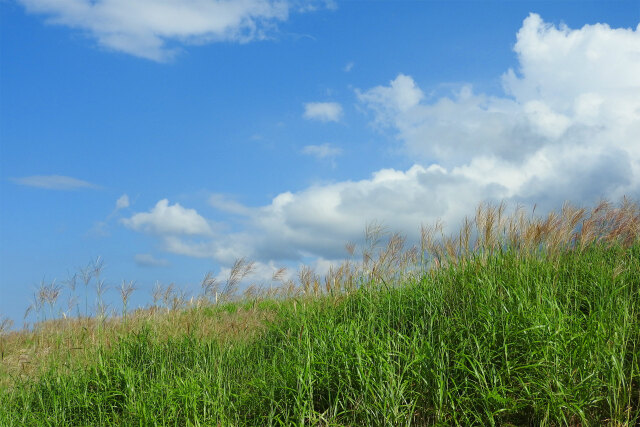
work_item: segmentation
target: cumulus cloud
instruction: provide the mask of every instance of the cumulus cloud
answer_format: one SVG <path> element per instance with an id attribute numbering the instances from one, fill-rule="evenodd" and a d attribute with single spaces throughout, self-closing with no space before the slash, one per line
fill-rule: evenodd
<path id="1" fill-rule="evenodd" d="M 272 261 L 298 261 L 311 257 L 320 257 L 326 259 L 338 259 L 346 256 L 345 242 L 361 240 L 365 227 L 373 221 L 382 222 L 392 230 L 415 235 L 422 224 L 429 224 L 441 218 L 446 218 L 451 230 L 478 203 L 491 193 L 497 201 L 505 194 L 504 189 L 498 186 L 491 186 L 490 191 L 466 175 L 464 171 L 448 171 L 438 166 L 425 167 L 416 165 L 406 171 L 387 169 L 376 172 L 368 179 L 313 186 L 297 193 L 285 192 L 278 195 L 267 206 L 235 208 L 231 212 L 242 216 L 245 227 L 241 232 L 218 234 L 210 239 L 200 239 L 167 232 L 162 234 L 164 249 L 171 253 L 200 258 L 211 258 L 226 264 L 232 263 L 236 258 L 247 257 L 265 263 Z M 230 212 L 214 198 L 212 206 Z"/>
<path id="2" fill-rule="evenodd" d="M 581 96 L 600 95 L 604 100 L 620 102 L 624 100 L 632 101 L 634 93 L 623 95 L 630 88 L 638 89 L 638 81 L 640 74 L 640 45 L 638 44 L 640 23 L 636 29 L 612 29 L 606 24 L 585 25 L 582 29 L 573 30 L 564 25 L 557 28 L 543 21 L 538 14 L 530 14 L 525 20 L 517 35 L 517 42 L 514 49 L 518 56 L 520 65 L 519 74 L 509 69 L 503 77 L 506 91 L 519 101 L 542 100 L 555 112 L 574 115 L 577 107 L 585 100 Z M 637 119 L 635 109 L 626 109 L 615 115 L 617 119 Z"/>
<path id="3" fill-rule="evenodd" d="M 176 53 L 180 44 L 200 44 L 219 41 L 247 42 L 252 40 L 265 38 L 268 32 L 276 23 L 287 19 L 291 10 L 302 12 L 314 10 L 322 6 L 331 7 L 333 3 L 311 1 L 279 0 L 135 0 L 19 0 L 28 12 L 46 15 L 48 23 L 66 26 L 84 31 L 104 47 L 151 60 L 164 61 L 171 59 Z"/>
<path id="4" fill-rule="evenodd" d="M 305 110 L 303 117 L 312 120 L 318 120 L 324 122 L 328 122 L 332 121 L 336 122 L 340 120 L 343 111 L 342 107 L 339 103 L 331 102 L 312 102 L 304 104 Z"/>
<path id="5" fill-rule="evenodd" d="M 166 235 L 211 235 L 212 231 L 208 222 L 193 209 L 186 209 L 179 204 L 169 205 L 167 198 L 159 201 L 151 211 L 134 214 L 131 218 L 127 218 L 120 220 L 124 225 L 136 231 L 143 231 L 151 234 Z"/>
<path id="6" fill-rule="evenodd" d="M 286 192 L 275 197 L 269 205 L 256 209 L 251 218 L 253 227 L 261 232 L 260 239 L 255 239 L 253 254 L 257 259 L 285 258 L 294 259 L 311 256 L 318 256 L 329 259 L 337 259 L 346 255 L 344 244 L 349 241 L 360 241 L 366 225 L 374 221 L 381 222 L 394 231 L 415 235 L 423 223 L 430 223 L 440 218 L 445 218 L 452 223 L 459 221 L 472 205 L 480 200 L 478 189 L 482 187 L 460 173 L 453 173 L 436 166 L 426 167 L 416 165 L 406 171 L 387 169 L 377 171 L 369 179 L 314 186 L 296 193 Z M 501 188 L 494 188 L 495 196 L 500 198 Z"/>
<path id="7" fill-rule="evenodd" d="M 430 100 L 411 76 L 400 74 L 388 84 L 357 92 L 358 99 L 371 113 L 374 124 L 387 127 L 397 137 L 408 156 L 419 161 L 407 170 L 383 169 L 362 180 L 315 185 L 297 192 L 282 192 L 264 206 L 252 207 L 217 201 L 211 206 L 242 215 L 245 226 L 242 232 L 221 234 L 212 239 L 198 241 L 175 234 L 166 243 L 166 250 L 192 256 L 210 257 L 228 264 L 238 257 L 247 256 L 266 264 L 270 261 L 335 260 L 345 256 L 344 243 L 359 240 L 366 225 L 373 221 L 383 222 L 390 230 L 416 235 L 421 224 L 431 224 L 438 219 L 444 219 L 448 231 L 454 231 L 465 216 L 471 214 L 480 202 L 505 200 L 531 207 L 536 203 L 539 212 L 560 206 L 565 199 L 580 204 L 591 204 L 603 197 L 615 200 L 624 195 L 640 199 L 640 29 L 612 29 L 602 24 L 573 29 L 546 24 L 538 15 L 532 14 L 523 21 L 515 46 L 520 68 L 503 73 L 504 94 L 498 97 L 474 92 L 470 85 L 461 85 L 448 96 Z"/>
<path id="8" fill-rule="evenodd" d="M 342 154 L 342 149 L 333 145 L 328 143 L 326 143 L 319 145 L 308 145 L 302 148 L 302 153 L 308 155 L 313 156 L 319 159 L 334 158 Z"/>
<path id="9" fill-rule="evenodd" d="M 163 267 L 170 265 L 166 259 L 159 259 L 150 254 L 136 254 L 134 257 L 135 264 L 141 267 Z"/>
<path id="10" fill-rule="evenodd" d="M 11 180 L 16 183 L 22 185 L 45 189 L 56 190 L 74 190 L 86 188 L 87 189 L 94 189 L 98 187 L 92 183 L 71 177 L 56 175 L 37 175 L 35 176 L 30 176 L 18 178 L 12 178 Z"/>
<path id="11" fill-rule="evenodd" d="M 413 79 L 409 76 L 400 73 L 395 80 L 391 81 L 389 86 L 378 86 L 363 93 L 356 91 L 360 99 L 369 104 L 370 108 L 374 109 L 378 115 L 377 120 L 384 122 L 391 119 L 398 113 L 406 112 L 417 106 L 424 97 L 423 93 L 416 85 Z"/>
<path id="12" fill-rule="evenodd" d="M 357 92 L 360 101 L 372 111 L 375 123 L 395 131 L 407 154 L 426 163 L 437 164 L 453 172 L 476 178 L 474 182 L 504 187 L 503 197 L 521 201 L 545 199 L 557 204 L 566 198 L 587 204 L 601 197 L 617 198 L 623 195 L 638 196 L 640 179 L 640 66 L 640 29 L 612 29 L 604 24 L 588 25 L 576 30 L 547 24 L 535 13 L 524 19 L 515 47 L 520 66 L 519 71 L 509 70 L 503 75 L 504 97 L 474 93 L 471 86 L 462 86 L 449 96 L 426 102 L 423 92 L 410 76 L 400 75 L 388 85 Z"/>

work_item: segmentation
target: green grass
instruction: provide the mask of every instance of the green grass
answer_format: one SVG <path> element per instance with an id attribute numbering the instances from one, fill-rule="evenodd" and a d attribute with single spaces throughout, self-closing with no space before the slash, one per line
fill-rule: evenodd
<path id="1" fill-rule="evenodd" d="M 640 421 L 640 240 L 635 227 L 631 239 L 620 231 L 605 236 L 605 223 L 585 244 L 585 222 L 576 233 L 566 236 L 571 245 L 547 244 L 553 233 L 506 246 L 503 239 L 466 250 L 465 238 L 460 238 L 454 251 L 452 241 L 442 243 L 439 250 L 457 255 L 439 257 L 439 268 L 402 275 L 400 269 L 370 273 L 395 255 L 394 265 L 402 264 L 400 253 L 385 249 L 378 252 L 377 261 L 341 283 L 318 293 L 318 281 L 312 278 L 305 291 L 288 298 L 265 298 L 183 309 L 131 320 L 135 325 L 111 335 L 107 326 L 102 332 L 111 339 L 98 340 L 91 358 L 71 369 L 64 365 L 73 361 L 57 356 L 36 375 L 17 376 L 0 391 L 0 425 L 353 425 L 638 425 Z M 160 324 L 183 326 L 182 332 L 170 332 Z M 205 325 L 226 325 L 204 334 Z M 432 245 L 429 253 L 438 254 L 438 248 Z"/>

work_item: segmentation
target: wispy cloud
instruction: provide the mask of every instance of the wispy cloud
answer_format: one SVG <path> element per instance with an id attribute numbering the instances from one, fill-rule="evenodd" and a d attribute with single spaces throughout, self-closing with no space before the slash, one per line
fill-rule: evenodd
<path id="1" fill-rule="evenodd" d="M 313 156 L 319 159 L 323 159 L 328 158 L 332 159 L 342 154 L 342 149 L 338 147 L 334 147 L 333 144 L 325 143 L 320 145 L 308 145 L 302 148 L 302 153 L 308 155 Z"/>
<path id="2" fill-rule="evenodd" d="M 169 265 L 169 262 L 165 259 L 159 259 L 150 254 L 137 254 L 134 256 L 134 260 L 137 265 L 141 267 L 164 267 Z"/>
<path id="3" fill-rule="evenodd" d="M 46 15 L 48 23 L 70 27 L 84 31 L 97 41 L 99 45 L 113 50 L 156 61 L 170 60 L 180 49 L 174 46 L 185 44 L 199 44 L 223 41 L 246 42 L 258 39 L 264 39 L 277 23 L 288 19 L 290 11 L 302 12 L 315 10 L 320 7 L 332 8 L 333 3 L 313 0 L 224 0 L 220 1 L 200 0 L 18 0 L 29 12 Z"/>
<path id="4" fill-rule="evenodd" d="M 250 209 L 241 204 L 225 195 L 221 194 L 212 194 L 209 198 L 209 204 L 216 209 L 220 211 L 240 215 L 246 215 L 250 210 Z"/>
<path id="5" fill-rule="evenodd" d="M 117 199 L 116 204 L 115 210 L 117 211 L 126 208 L 130 206 L 130 202 L 129 198 L 127 194 L 123 194 L 120 198 Z"/>
<path id="6" fill-rule="evenodd" d="M 97 189 L 99 187 L 89 182 L 71 177 L 58 175 L 33 175 L 35 176 L 30 176 L 18 178 L 11 178 L 11 181 L 21 185 L 52 190 L 67 190 L 90 189 Z"/>
<path id="7" fill-rule="evenodd" d="M 355 64 L 354 62 L 350 62 L 346 64 L 343 69 L 344 72 L 350 72 L 353 68 Z"/>
<path id="8" fill-rule="evenodd" d="M 324 122 L 328 122 L 332 121 L 336 122 L 340 120 L 343 112 L 342 107 L 339 103 L 333 102 L 311 102 L 304 104 L 305 111 L 304 112 L 303 117 L 311 120 L 318 120 Z"/>
<path id="9" fill-rule="evenodd" d="M 106 220 L 96 222 L 93 226 L 86 234 L 86 236 L 99 238 L 100 237 L 106 237 L 110 235 L 109 226 L 113 218 L 118 215 L 121 210 L 126 208 L 130 206 L 130 202 L 129 198 L 127 194 L 124 194 L 116 200 L 115 206 L 111 213 L 104 219 Z"/>
<path id="10" fill-rule="evenodd" d="M 109 236 L 110 234 L 108 227 L 108 221 L 98 221 L 85 233 L 85 237 L 97 238 L 101 238 Z"/>

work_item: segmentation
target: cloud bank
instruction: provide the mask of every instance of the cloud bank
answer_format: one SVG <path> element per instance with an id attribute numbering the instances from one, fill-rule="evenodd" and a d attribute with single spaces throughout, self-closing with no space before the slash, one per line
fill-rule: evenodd
<path id="1" fill-rule="evenodd" d="M 264 39 L 277 23 L 287 19 L 291 10 L 303 12 L 312 11 L 321 6 L 332 7 L 330 2 L 282 0 L 92 0 L 17 0 L 31 13 L 47 15 L 47 23 L 83 30 L 101 46 L 113 50 L 156 61 L 169 61 L 179 50 L 179 46 L 185 44 L 201 44 L 223 41 L 242 42 Z"/>
<path id="2" fill-rule="evenodd" d="M 238 257 L 247 256 L 262 262 L 310 259 L 327 260 L 345 257 L 344 243 L 359 239 L 367 222 L 380 221 L 392 230 L 415 235 L 421 225 L 443 219 L 451 231 L 483 201 L 509 201 L 531 207 L 536 202 L 539 212 L 560 206 L 565 199 L 580 204 L 591 204 L 602 198 L 617 199 L 624 195 L 640 199 L 640 29 L 613 29 L 604 24 L 588 25 L 576 30 L 547 24 L 538 15 L 532 14 L 523 21 L 514 49 L 519 62 L 518 70 L 507 70 L 502 77 L 504 94 L 497 97 L 475 92 L 471 86 L 461 86 L 446 97 L 430 99 L 411 76 L 399 74 L 389 84 L 355 92 L 359 102 L 371 115 L 372 123 L 388 129 L 397 139 L 408 156 L 419 162 L 407 170 L 382 169 L 367 179 L 312 186 L 296 193 L 282 192 L 266 206 L 250 207 L 223 199 L 212 200 L 212 206 L 237 216 L 247 228 L 241 232 L 216 234 L 210 239 L 193 241 L 174 234 L 165 239 L 165 250 L 189 256 L 209 257 L 228 264 Z M 192 210 L 191 216 L 205 220 Z"/>

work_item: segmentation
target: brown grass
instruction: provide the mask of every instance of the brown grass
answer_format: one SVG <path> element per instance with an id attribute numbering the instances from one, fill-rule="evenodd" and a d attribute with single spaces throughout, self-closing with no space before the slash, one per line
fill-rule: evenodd
<path id="1" fill-rule="evenodd" d="M 125 317 L 112 317 L 104 319 L 90 317 L 59 319 L 38 323 L 33 330 L 6 332 L 2 334 L 2 359 L 0 363 L 0 387 L 9 387 L 17 380 L 34 380 L 45 370 L 53 366 L 65 370 L 77 369 L 90 364 L 95 358 L 99 348 L 110 348 L 122 337 L 140 332 L 146 328 L 150 329 L 153 337 L 162 341 L 190 334 L 198 339 L 214 339 L 222 341 L 236 340 L 241 341 L 252 339 L 261 332 L 274 317 L 274 311 L 238 307 L 237 311 L 209 310 L 195 305 L 188 309 L 167 310 L 157 307 L 136 310 Z"/>

